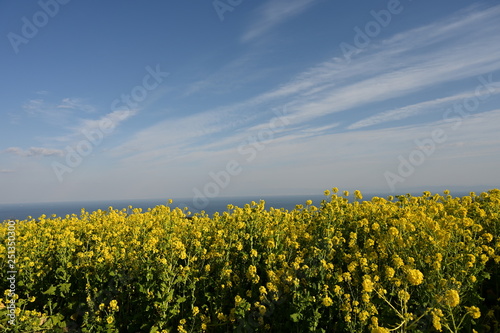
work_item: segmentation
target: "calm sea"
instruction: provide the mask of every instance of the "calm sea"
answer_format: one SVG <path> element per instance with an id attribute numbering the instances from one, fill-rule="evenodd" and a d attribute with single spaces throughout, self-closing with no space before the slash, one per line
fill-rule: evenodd
<path id="1" fill-rule="evenodd" d="M 130 204 L 134 208 L 141 208 L 145 211 L 158 205 L 167 205 L 167 199 L 158 199 L 156 200 L 146 199 L 140 200 L 121 200 L 99 201 L 73 202 L 34 203 L 12 204 L 0 204 L 0 222 L 8 219 L 19 220 L 23 220 L 29 217 L 37 218 L 44 214 L 49 217 L 53 214 L 63 217 L 67 215 L 75 214 L 80 215 L 82 207 L 89 212 L 95 211 L 99 209 L 106 210 L 110 207 L 117 209 L 127 208 Z M 173 203 L 168 206 L 173 207 L 187 207 L 192 214 L 196 213 L 204 210 L 207 214 L 211 215 L 217 212 L 222 212 L 227 210 L 227 205 L 231 204 L 242 207 L 247 203 L 254 201 L 258 202 L 262 199 L 266 201 L 266 209 L 271 207 L 278 208 L 292 209 L 298 204 L 304 204 L 306 200 L 313 200 L 314 204 L 319 205 L 326 197 L 322 195 L 313 195 L 305 196 L 300 195 L 296 196 L 279 196 L 247 197 L 221 197 L 213 198 L 202 205 L 194 203 L 192 198 L 186 199 L 173 199 Z"/>
<path id="2" fill-rule="evenodd" d="M 148 200 L 135 200 L 71 202 L 35 203 L 11 204 L 0 204 L 0 222 L 8 219 L 19 220 L 23 220 L 29 217 L 37 218 L 44 214 L 49 217 L 53 214 L 62 217 L 73 214 L 80 215 L 82 207 L 89 212 L 95 211 L 99 209 L 106 210 L 111 206 L 115 209 L 119 209 L 126 208 L 130 205 L 136 208 L 141 208 L 145 211 L 158 205 L 167 205 L 167 199 Z M 231 197 L 219 197 L 210 199 L 203 208 L 194 202 L 192 198 L 184 199 L 173 199 L 172 207 L 187 207 L 192 214 L 196 213 L 203 209 L 207 214 L 211 215 L 217 212 L 222 212 L 227 210 L 227 205 L 230 204 L 241 207 L 252 201 L 258 202 L 262 199 L 266 201 L 266 209 L 271 207 L 278 208 L 284 208 L 288 210 L 294 209 L 297 204 L 305 204 L 305 200 L 312 200 L 314 205 L 319 206 L 322 200 L 327 198 L 323 195 L 296 195 L 292 196 L 273 196 Z M 370 200 L 374 195 L 364 194 L 364 200 Z M 467 195 L 467 192 L 459 193 L 456 192 L 451 195 L 458 196 Z M 377 196 L 386 197 L 390 194 L 383 195 L 379 194 Z M 416 196 L 422 193 L 415 193 Z"/>

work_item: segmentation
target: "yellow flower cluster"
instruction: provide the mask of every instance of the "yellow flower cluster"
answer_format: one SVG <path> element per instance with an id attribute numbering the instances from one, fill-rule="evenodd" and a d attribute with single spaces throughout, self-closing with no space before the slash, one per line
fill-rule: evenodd
<path id="1" fill-rule="evenodd" d="M 407 278 L 411 285 L 420 285 L 423 281 L 424 277 L 422 273 L 417 269 L 409 269 L 407 274 Z"/>
<path id="2" fill-rule="evenodd" d="M 445 304 L 451 307 L 455 307 L 459 305 L 460 301 L 460 297 L 458 291 L 454 289 L 453 289 L 446 291 L 446 293 L 444 299 Z"/>
<path id="3" fill-rule="evenodd" d="M 348 191 L 325 190 L 326 199 L 317 206 L 310 200 L 292 210 L 265 207 L 264 201 L 250 203 L 242 207 L 228 206 L 226 211 L 209 216 L 203 213 L 192 215 L 184 209 L 159 206 L 144 211 L 130 207 L 121 211 L 112 208 L 62 217 L 53 216 L 16 222 L 16 267 L 18 331 L 47 331 L 66 325 L 107 332 L 131 331 L 188 332 L 251 331 L 322 331 L 367 332 L 411 331 L 425 325 L 439 331 L 446 329 L 457 333 L 463 327 L 472 327 L 485 305 L 478 304 L 486 277 L 500 278 L 500 190 L 462 197 L 425 193 L 419 197 L 408 195 L 364 200 L 361 191 L 354 191 L 351 200 Z M 0 265 L 8 267 L 8 227 L 5 223 L 0 226 Z M 8 332 L 6 324 L 11 291 L 7 288 L 0 303 L 0 329 Z M 1 281 L 8 281 L 7 270 L 0 271 Z"/>

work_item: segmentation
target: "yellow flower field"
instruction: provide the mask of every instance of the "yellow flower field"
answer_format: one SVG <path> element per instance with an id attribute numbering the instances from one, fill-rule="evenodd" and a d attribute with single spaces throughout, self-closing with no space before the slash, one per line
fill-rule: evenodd
<path id="1" fill-rule="evenodd" d="M 494 332 L 500 330 L 500 189 L 462 197 L 452 197 L 447 190 L 443 195 L 425 192 L 419 197 L 408 195 L 363 201 L 361 192 L 339 194 L 335 188 L 325 192 L 325 199 L 318 208 L 310 200 L 290 211 L 265 207 L 265 202 L 252 202 L 242 207 L 227 206 L 227 211 L 212 215 L 197 214 L 188 219 L 189 212 L 165 205 L 143 211 L 134 208 L 91 212 L 82 211 L 79 216 L 46 217 L 0 224 L 0 276 L 5 290 L 0 305 L 0 331 L 5 332 L 436 332 Z"/>

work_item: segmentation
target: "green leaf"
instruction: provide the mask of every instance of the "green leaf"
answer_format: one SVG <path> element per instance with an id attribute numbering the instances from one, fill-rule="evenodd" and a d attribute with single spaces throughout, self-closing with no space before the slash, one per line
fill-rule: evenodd
<path id="1" fill-rule="evenodd" d="M 56 314 L 51 316 L 50 316 L 48 320 L 47 319 L 48 324 L 49 322 L 48 327 L 55 327 L 64 328 L 66 325 L 64 321 L 64 318 L 62 314 Z"/>
<path id="2" fill-rule="evenodd" d="M 165 301 L 168 303 L 172 301 L 174 296 L 174 290 L 170 290 L 167 296 Z M 161 296 L 162 295 L 158 296 L 161 297 Z"/>
<path id="3" fill-rule="evenodd" d="M 49 289 L 44 292 L 43 293 L 43 294 L 50 295 L 55 295 L 55 293 L 57 289 L 58 288 L 54 286 L 50 286 Z"/>
<path id="4" fill-rule="evenodd" d="M 60 295 L 63 296 L 70 291 L 71 283 L 64 283 L 59 285 Z"/>
<path id="5" fill-rule="evenodd" d="M 290 317 L 293 322 L 298 322 L 302 319 L 302 315 L 299 313 L 293 313 L 295 314 L 291 314 Z"/>

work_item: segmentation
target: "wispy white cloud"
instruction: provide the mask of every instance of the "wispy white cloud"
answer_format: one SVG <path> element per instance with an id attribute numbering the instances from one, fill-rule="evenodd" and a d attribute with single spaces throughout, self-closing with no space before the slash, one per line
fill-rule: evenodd
<path id="1" fill-rule="evenodd" d="M 348 66 L 342 66 L 342 62 L 337 59 L 329 63 L 325 63 L 321 67 L 334 69 L 336 86 L 325 89 L 323 94 L 315 94 L 310 99 L 301 98 L 290 104 L 297 109 L 297 120 L 305 121 L 333 113 L 402 96 L 445 83 L 493 71 L 500 68 L 500 60 L 493 55 L 500 53 L 500 37 L 492 31 L 499 26 L 496 18 L 500 13 L 500 5 L 478 12 L 473 8 L 469 8 L 468 15 L 462 12 L 442 22 L 400 33 L 395 37 L 374 44 Z M 303 77 L 285 88 L 296 87 L 300 84 L 307 83 L 305 90 L 319 89 L 329 83 L 323 79 L 329 75 L 318 76 L 312 71 L 313 75 Z M 420 50 L 436 42 L 441 43 L 431 51 L 421 52 Z M 469 45 L 465 49 L 462 45 Z"/>
<path id="2" fill-rule="evenodd" d="M 64 152 L 63 150 L 55 149 L 40 147 L 32 147 L 26 150 L 21 149 L 23 148 L 15 147 L 10 147 L 6 149 L 3 152 L 25 157 L 52 156 L 64 156 Z"/>
<path id="3" fill-rule="evenodd" d="M 485 89 L 477 91 L 472 91 L 445 97 L 423 102 L 414 104 L 399 108 L 382 112 L 364 119 L 356 122 L 348 126 L 347 129 L 353 130 L 376 125 L 383 123 L 400 120 L 438 109 L 442 109 L 451 104 L 470 98 L 480 98 L 485 95 L 495 94 L 500 93 L 500 82 L 497 82 L 498 87 L 491 86 L 489 91 Z"/>
<path id="4" fill-rule="evenodd" d="M 271 29 L 276 26 L 308 9 L 315 1 L 313 0 L 270 0 L 258 8 L 257 13 L 257 17 L 242 37 L 242 42 L 248 42 L 256 39 L 266 33 Z"/>
<path id="5" fill-rule="evenodd" d="M 415 187 L 424 183 L 429 185 L 429 179 L 439 178 L 435 183 L 444 186 L 457 185 L 456 173 L 449 172 L 460 164 L 460 174 L 474 174 L 480 167 L 483 173 L 476 181 L 476 185 L 488 178 L 493 180 L 497 178 L 500 156 L 498 130 L 500 119 L 500 110 L 492 110 L 463 119 L 462 125 L 457 129 L 453 129 L 453 124 L 442 120 L 423 124 L 380 129 L 362 129 L 356 132 L 334 132 L 319 136 L 307 136 L 295 131 L 287 137 L 279 137 L 263 145 L 263 149 L 254 151 L 256 158 L 247 162 L 248 155 L 241 155 L 233 150 L 210 152 L 198 152 L 190 155 L 197 163 L 192 175 L 202 175 L 201 180 L 193 181 L 195 187 L 202 188 L 205 182 L 213 181 L 208 175 L 209 171 L 216 172 L 224 168 L 226 162 L 233 159 L 239 162 L 244 171 L 234 179 L 235 189 L 243 189 L 242 194 L 267 192 L 293 181 L 293 188 L 316 189 L 325 189 L 331 186 L 337 186 L 342 188 L 381 191 L 388 188 L 383 174 L 386 170 L 397 172 L 400 154 L 407 158 L 415 147 L 415 140 L 429 139 L 433 129 L 441 128 L 446 136 L 445 142 L 437 143 L 433 154 L 427 157 L 424 165 L 417 168 L 414 174 L 405 181 L 404 187 Z M 181 159 L 164 165 L 170 167 L 181 167 L 186 161 Z M 484 158 L 481 165 L 470 163 L 469 156 Z"/>
<path id="6" fill-rule="evenodd" d="M 31 116 L 52 125 L 57 125 L 58 131 L 51 131 L 52 135 L 39 136 L 36 138 L 40 147 L 23 148 L 17 147 L 9 147 L 2 152 L 18 156 L 29 157 L 48 157 L 65 156 L 65 147 L 75 145 L 85 137 L 85 133 L 91 133 L 96 130 L 104 137 L 110 134 L 125 121 L 137 114 L 139 110 L 133 109 L 128 109 L 116 110 L 103 115 L 96 115 L 96 108 L 88 104 L 84 103 L 83 99 L 77 98 L 65 98 L 56 103 L 49 102 L 42 99 L 32 99 L 23 105 L 23 109 Z M 23 117 L 19 116 L 16 120 L 20 122 L 24 121 Z"/>
<path id="7" fill-rule="evenodd" d="M 331 130 L 339 126 L 341 124 L 339 123 L 336 123 L 328 125 L 324 126 L 321 126 L 309 128 L 303 131 L 308 132 L 313 132 L 317 134 L 320 134 Z"/>
<path id="8" fill-rule="evenodd" d="M 372 103 L 379 102 L 406 95 L 441 84 L 500 69 L 500 60 L 492 54 L 500 53 L 500 37 L 494 44 L 490 44 L 492 39 L 484 40 L 483 49 L 485 53 L 477 54 L 474 49 L 464 50 L 458 54 L 444 50 L 436 54 L 428 60 L 416 65 L 388 73 L 381 73 L 371 78 L 364 79 L 359 82 L 329 90 L 324 96 L 318 96 L 316 100 L 304 102 L 297 100 L 297 116 L 303 121 L 333 113 L 338 112 Z"/>
<path id="9" fill-rule="evenodd" d="M 337 127 L 346 116 L 333 118 L 331 114 L 389 100 L 427 90 L 462 79 L 474 78 L 485 73 L 490 73 L 500 69 L 500 36 L 495 32 L 499 25 L 497 18 L 500 13 L 500 6 L 485 8 L 471 7 L 436 23 L 399 33 L 395 36 L 373 43 L 348 64 L 338 55 L 299 74 L 293 79 L 280 86 L 244 101 L 172 120 L 168 120 L 140 131 L 113 152 L 119 156 L 126 156 L 126 161 L 131 162 L 167 160 L 169 158 L 192 155 L 207 149 L 214 155 L 216 150 L 229 151 L 232 145 L 234 151 L 246 137 L 267 126 L 269 119 L 274 116 L 269 109 L 282 105 L 289 105 L 289 124 L 287 128 L 275 133 L 273 143 L 296 142 L 315 132 L 323 134 L 316 137 L 327 142 L 332 138 L 331 130 Z M 467 92 L 460 94 L 455 93 L 430 101 L 424 101 L 400 108 L 356 122 L 351 129 L 401 118 L 450 103 L 471 94 Z M 285 2 L 271 1 L 275 7 Z M 369 135 L 382 135 L 371 130 Z M 434 47 L 430 52 L 427 48 L 431 43 Z M 389 136 L 395 134 L 385 128 Z M 353 154 L 357 154 L 356 150 L 348 149 Z M 306 6 L 310 2 L 299 2 Z"/>
<path id="10" fill-rule="evenodd" d="M 69 109 L 78 111 L 82 111 L 90 113 L 97 111 L 95 107 L 84 102 L 83 99 L 77 98 L 64 98 L 57 106 L 58 109 Z"/>
<path id="11" fill-rule="evenodd" d="M 188 154 L 193 151 L 190 148 L 194 143 L 199 142 L 210 135 L 221 131 L 225 128 L 230 128 L 234 126 L 234 122 L 240 121 L 234 115 L 208 111 L 172 120 L 166 120 L 138 132 L 128 141 L 117 147 L 110 152 L 113 154 L 120 155 L 128 155 L 131 153 L 139 152 L 132 160 L 150 159 L 154 159 L 160 156 L 171 158 L 180 154 Z"/>
<path id="12" fill-rule="evenodd" d="M 30 113 L 34 113 L 43 111 L 46 107 L 45 108 L 45 103 L 43 99 L 32 99 L 25 103 L 24 102 L 23 108 L 26 112 Z"/>
<path id="13" fill-rule="evenodd" d="M 38 120 L 44 123 L 62 128 L 64 128 L 73 122 L 75 118 L 77 118 L 87 114 L 96 112 L 96 108 L 89 104 L 85 103 L 83 99 L 75 98 L 64 98 L 57 102 L 48 101 L 44 98 L 35 98 L 24 103 L 22 107 L 24 111 L 24 115 L 18 115 L 17 121 L 24 119 L 27 116 Z M 44 96 L 46 94 L 40 94 Z"/>
<path id="14" fill-rule="evenodd" d="M 95 107 L 91 105 L 86 103 L 83 99 L 79 98 L 64 98 L 60 101 L 55 103 L 49 102 L 42 98 L 37 98 L 30 100 L 23 105 L 23 109 L 28 113 L 32 115 L 40 115 L 44 117 L 61 115 L 62 110 L 71 111 L 82 111 L 90 113 L 96 111 Z M 38 92 L 39 95 L 46 95 L 49 93 L 42 93 Z"/>
<path id="15" fill-rule="evenodd" d="M 137 109 L 125 109 L 121 110 L 116 110 L 109 113 L 103 116 L 98 119 L 81 119 L 80 121 L 81 125 L 75 129 L 75 133 L 80 133 L 84 131 L 89 131 L 95 129 L 99 129 L 103 123 L 107 123 L 106 126 L 109 131 L 119 126 L 121 123 L 134 116 L 138 113 Z"/>
<path id="16" fill-rule="evenodd" d="M 500 60 L 495 55 L 500 52 L 500 36 L 494 32 L 498 27 L 497 17 L 500 13 L 500 6 L 485 8 L 479 8 L 472 6 L 451 16 L 445 20 L 403 32 L 377 43 L 374 42 L 351 62 L 347 64 L 342 57 L 334 57 L 331 61 L 326 61 L 298 75 L 292 81 L 246 102 L 251 105 L 286 99 L 286 103 L 294 110 L 296 123 L 306 122 L 325 115 L 402 96 L 445 83 L 492 72 L 500 68 Z M 434 44 L 434 51 L 420 51 Z M 240 102 L 238 108 L 245 108 Z"/>
<path id="17" fill-rule="evenodd" d="M 0 173 L 14 173 L 15 171 L 16 170 L 8 169 L 0 169 Z"/>
<path id="18" fill-rule="evenodd" d="M 429 123 L 407 126 L 401 126 L 388 129 L 362 129 L 356 132 L 347 132 L 333 133 L 300 140 L 276 140 L 263 151 L 258 153 L 262 156 L 254 162 L 259 167 L 267 166 L 277 178 L 282 176 L 282 171 L 278 172 L 273 167 L 282 163 L 290 169 L 290 174 L 304 174 L 304 186 L 310 180 L 318 181 L 326 175 L 332 175 L 330 179 L 343 186 L 386 187 L 383 174 L 385 170 L 395 171 L 399 163 L 398 156 L 401 155 L 407 158 L 414 148 L 415 140 L 429 139 L 433 129 L 441 129 L 446 137 L 444 142 L 436 144 L 433 154 L 427 158 L 424 166 L 416 171 L 414 176 L 407 180 L 408 184 L 414 185 L 434 174 L 439 174 L 442 178 L 442 183 L 452 183 L 453 175 L 445 172 L 469 157 L 486 157 L 485 163 L 498 165 L 500 158 L 500 138 L 498 134 L 498 124 L 500 120 L 500 110 L 496 109 L 465 118 L 460 127 L 455 129 L 451 123 L 441 120 Z M 372 177 L 365 185 L 358 178 L 366 174 L 368 165 L 372 174 L 379 174 L 380 178 Z M 472 164 L 463 169 L 473 174 L 478 165 Z M 497 170 L 489 170 L 487 176 L 496 179 Z M 294 185 L 300 186 L 301 179 L 294 178 L 299 183 Z M 315 172 L 323 177 L 312 177 Z M 339 177 L 335 177 L 335 170 L 338 170 Z"/>
<path id="19" fill-rule="evenodd" d="M 184 98 L 200 92 L 218 95 L 228 94 L 249 84 L 266 78 L 268 76 L 275 70 L 271 68 L 266 69 L 260 68 L 256 68 L 256 60 L 262 55 L 255 52 L 250 52 L 224 65 L 202 79 L 188 85 L 188 86 L 182 94 L 183 99 Z"/>

